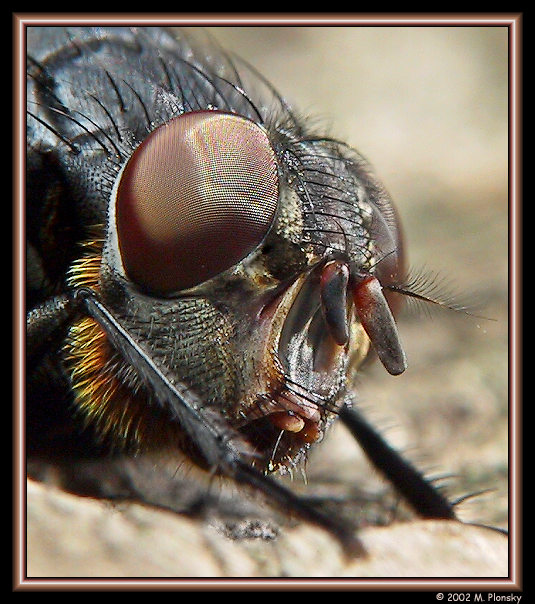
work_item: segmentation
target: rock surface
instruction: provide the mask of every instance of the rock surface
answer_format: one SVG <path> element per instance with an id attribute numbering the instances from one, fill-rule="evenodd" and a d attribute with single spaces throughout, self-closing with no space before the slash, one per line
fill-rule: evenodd
<path id="1" fill-rule="evenodd" d="M 508 570 L 508 544 L 505 535 L 487 529 L 450 522 L 419 521 L 362 529 L 360 536 L 369 555 L 363 559 L 345 557 L 338 542 L 322 530 L 303 525 L 285 530 L 274 540 L 250 539 L 235 541 L 226 537 L 213 525 L 137 504 L 126 504 L 116 507 L 89 498 L 83 499 L 30 480 L 28 487 L 28 497 L 31 503 L 28 509 L 28 577 L 93 577 L 169 577 L 346 577 L 506 577 Z"/>

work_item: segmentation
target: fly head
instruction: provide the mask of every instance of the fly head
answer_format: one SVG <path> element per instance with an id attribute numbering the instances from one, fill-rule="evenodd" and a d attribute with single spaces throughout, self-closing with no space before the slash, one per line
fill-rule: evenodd
<path id="1" fill-rule="evenodd" d="M 212 110 L 183 113 L 155 129 L 135 150 L 122 168 L 110 197 L 103 248 L 93 259 L 93 287 L 147 354 L 175 381 L 186 385 L 202 399 L 204 408 L 216 410 L 254 449 L 253 463 L 263 470 L 285 470 L 298 462 L 313 443 L 319 442 L 340 409 L 354 373 L 368 353 L 370 340 L 389 373 L 403 372 L 405 359 L 382 283 L 395 282 L 403 263 L 398 221 L 387 194 L 373 176 L 369 165 L 355 152 L 330 139 L 312 138 L 276 123 L 267 125 L 227 112 Z M 159 406 L 151 390 L 109 344 L 97 322 L 84 318 L 71 331 L 68 354 L 79 407 L 102 433 L 135 448 L 173 446 L 196 448 Z M 91 260 L 72 270 L 72 286 L 86 284 Z"/>

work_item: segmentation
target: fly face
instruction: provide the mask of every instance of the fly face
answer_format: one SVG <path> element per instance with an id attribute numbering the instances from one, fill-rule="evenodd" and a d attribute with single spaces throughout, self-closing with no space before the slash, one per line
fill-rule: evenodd
<path id="1" fill-rule="evenodd" d="M 31 367 L 30 399 L 42 397 L 44 372 L 51 376 L 53 394 L 72 415 L 73 430 L 88 426 L 98 444 L 125 451 L 183 450 L 198 463 L 258 487 L 280 502 L 332 528 L 332 522 L 316 514 L 261 474 L 295 466 L 338 415 L 367 444 L 370 430 L 347 406 L 353 375 L 372 346 L 389 374 L 400 374 L 407 366 L 392 313 L 397 309 L 396 290 L 405 270 L 399 221 L 389 197 L 363 157 L 340 142 L 310 133 L 269 84 L 248 67 L 229 61 L 224 54 L 196 51 L 185 34 L 176 38 L 162 29 L 97 28 L 30 28 L 28 36 L 31 56 L 28 74 L 28 203 L 37 218 L 28 243 L 33 266 L 28 289 L 39 305 L 28 316 L 29 342 L 46 340 L 48 348 Z M 408 496 L 425 514 L 452 517 L 451 506 L 419 475 L 412 472 Z M 375 446 L 374 462 L 402 488 L 406 467 L 389 448 Z M 47 250 L 61 245 L 66 230 L 70 235 L 63 258 L 49 259 Z M 69 216 L 68 230 L 56 227 L 63 215 Z M 431 512 L 424 508 L 422 491 L 432 499 Z"/>
<path id="2" fill-rule="evenodd" d="M 254 446 L 255 464 L 264 469 L 283 469 L 297 462 L 311 443 L 317 442 L 342 405 L 349 372 L 355 370 L 367 353 L 369 337 L 374 340 L 386 367 L 394 374 L 403 370 L 404 358 L 379 279 L 393 279 L 400 268 L 398 227 L 384 191 L 360 185 L 365 164 L 357 155 L 328 140 L 304 141 L 233 114 L 214 110 L 184 113 L 156 129 L 136 149 L 121 171 L 110 199 L 105 240 L 92 283 L 88 283 L 87 257 L 72 271 L 71 284 L 94 287 L 128 330 L 137 334 L 144 350 L 175 380 L 198 392 L 207 407 L 214 408 Z M 183 440 L 165 414 L 155 422 L 152 396 L 133 374 L 127 387 L 121 383 L 132 371 L 116 357 L 96 323 L 84 320 L 71 331 L 69 355 L 79 405 L 104 433 L 119 434 L 125 443 L 137 447 L 172 445 Z"/>

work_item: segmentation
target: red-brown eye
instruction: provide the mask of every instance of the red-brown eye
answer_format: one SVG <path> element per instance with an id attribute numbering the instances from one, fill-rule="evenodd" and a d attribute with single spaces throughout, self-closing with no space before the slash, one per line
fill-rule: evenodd
<path id="1" fill-rule="evenodd" d="M 239 116 L 215 111 L 199 111 L 182 115 L 159 127 L 137 148 L 124 170 L 117 192 L 116 217 L 120 253 L 126 273 L 135 283 L 154 293 L 165 295 L 194 286 L 237 264 L 261 243 L 272 225 L 278 205 L 278 179 L 276 157 L 265 131 L 255 123 Z"/>

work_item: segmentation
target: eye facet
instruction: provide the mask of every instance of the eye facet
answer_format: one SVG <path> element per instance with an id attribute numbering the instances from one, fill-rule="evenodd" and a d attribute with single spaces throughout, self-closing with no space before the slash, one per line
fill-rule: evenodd
<path id="1" fill-rule="evenodd" d="M 134 282 L 153 293 L 165 295 L 197 285 L 237 264 L 262 242 L 273 223 L 278 204 L 278 178 L 276 157 L 264 129 L 251 121 L 237 115 L 214 111 L 198 111 L 184 114 L 157 128 L 136 150 L 123 171 L 117 194 L 116 219 L 120 253 L 126 273 Z"/>

